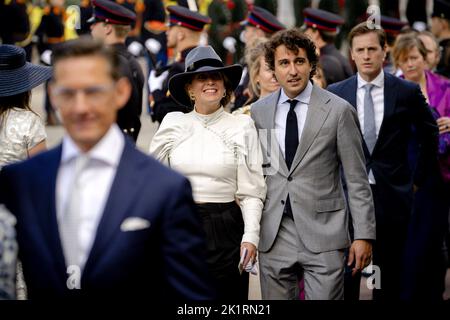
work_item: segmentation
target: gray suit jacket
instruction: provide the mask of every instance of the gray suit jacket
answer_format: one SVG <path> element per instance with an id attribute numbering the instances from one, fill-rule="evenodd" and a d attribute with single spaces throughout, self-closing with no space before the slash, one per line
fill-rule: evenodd
<path id="1" fill-rule="evenodd" d="M 270 134 L 275 122 L 275 114 L 281 89 L 253 104 L 252 115 L 260 135 L 260 140 L 262 144 L 267 187 L 267 196 L 262 217 L 259 250 L 265 252 L 270 250 L 276 238 L 282 217 L 286 199 L 289 193 L 296 227 L 298 233 L 306 247 L 311 251 L 316 253 L 346 248 L 350 243 L 348 228 L 349 224 L 349 216 L 341 182 L 340 165 L 342 165 L 348 187 L 349 205 L 352 216 L 355 239 L 375 239 L 375 220 L 372 194 L 368 181 L 357 115 L 355 110 L 349 103 L 335 95 L 314 85 L 300 142 L 290 170 L 287 167 L 274 133 Z"/>

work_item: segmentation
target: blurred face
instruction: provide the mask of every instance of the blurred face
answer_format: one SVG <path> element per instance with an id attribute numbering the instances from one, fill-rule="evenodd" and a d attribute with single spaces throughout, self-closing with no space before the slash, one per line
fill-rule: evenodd
<path id="1" fill-rule="evenodd" d="M 424 71 L 426 68 L 426 63 L 423 57 L 420 53 L 417 47 L 413 47 L 413 48 L 403 54 L 399 59 L 398 64 L 404 75 L 405 79 L 418 83 L 424 75 Z"/>
<path id="2" fill-rule="evenodd" d="M 316 70 L 316 72 L 312 79 L 314 83 L 315 84 L 320 87 L 323 88 L 327 87 L 326 86 L 326 80 L 324 76 L 322 68 L 317 67 Z"/>
<path id="3" fill-rule="evenodd" d="M 52 103 L 60 114 L 65 128 L 69 135 L 81 150 L 88 151 L 99 142 L 116 120 L 116 113 L 128 100 L 131 90 L 128 81 L 124 78 L 114 82 L 110 74 L 110 65 L 103 57 L 95 56 L 85 56 L 83 57 L 74 57 L 61 60 L 54 65 L 54 80 L 50 86 L 49 92 Z"/>
<path id="4" fill-rule="evenodd" d="M 259 58 L 260 60 L 260 66 L 258 74 L 256 76 L 256 82 L 259 83 L 261 92 L 260 95 L 262 97 L 277 90 L 280 86 L 274 75 L 274 72 L 270 69 L 266 63 L 264 56 L 263 56 Z"/>
<path id="5" fill-rule="evenodd" d="M 433 39 L 426 35 L 419 35 L 419 38 L 425 46 L 427 53 L 426 59 L 427 67 L 429 70 L 433 70 L 437 65 L 439 62 L 440 57 L 439 50 L 437 43 Z"/>
<path id="6" fill-rule="evenodd" d="M 294 98 L 305 89 L 309 79 L 312 68 L 306 54 L 306 51 L 302 48 L 299 49 L 297 54 L 287 49 L 285 45 L 279 45 L 275 51 L 274 68 L 276 78 L 286 94 L 290 99 Z"/>
<path id="7" fill-rule="evenodd" d="M 221 73 L 217 72 L 209 72 L 207 73 L 200 73 L 195 75 L 192 80 L 190 84 L 187 85 L 187 90 L 189 95 L 195 97 L 195 106 L 213 111 L 217 110 L 220 106 L 220 100 L 224 97 L 225 91 L 224 81 Z"/>
<path id="8" fill-rule="evenodd" d="M 318 47 L 318 41 L 320 37 L 319 31 L 311 28 L 307 28 L 304 32 L 304 34 L 308 36 L 314 43 L 316 46 L 317 52 L 320 56 L 320 50 Z"/>
<path id="9" fill-rule="evenodd" d="M 90 28 L 92 37 L 95 39 L 99 39 L 103 40 L 107 37 L 110 27 L 111 26 L 103 22 L 97 22 L 92 24 L 91 24 Z"/>
<path id="10" fill-rule="evenodd" d="M 351 56 L 356 65 L 358 72 L 363 79 L 369 82 L 373 80 L 382 70 L 383 62 L 386 56 L 386 48 L 382 48 L 380 45 L 377 34 L 374 32 L 370 32 L 365 34 L 359 35 L 354 37 L 352 41 Z"/>
<path id="11" fill-rule="evenodd" d="M 179 27 L 177 26 L 172 26 L 166 31 L 167 43 L 167 47 L 170 48 L 175 48 L 177 44 L 177 42 Z"/>
<path id="12" fill-rule="evenodd" d="M 437 37 L 439 40 L 443 27 L 443 25 L 441 19 L 437 17 L 432 17 L 431 22 L 431 31 L 435 37 Z"/>
<path id="13" fill-rule="evenodd" d="M 247 45 L 251 44 L 255 39 L 261 37 L 265 37 L 265 33 L 260 29 L 250 25 L 246 25 L 248 26 L 245 26 L 244 38 Z"/>

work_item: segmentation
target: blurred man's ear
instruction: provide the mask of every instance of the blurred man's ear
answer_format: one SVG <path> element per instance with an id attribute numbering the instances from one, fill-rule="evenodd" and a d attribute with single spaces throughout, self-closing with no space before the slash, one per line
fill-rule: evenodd
<path id="1" fill-rule="evenodd" d="M 116 100 L 117 109 L 120 109 L 125 106 L 125 105 L 128 101 L 131 95 L 131 94 L 132 89 L 129 80 L 125 77 L 119 79 L 116 83 L 115 96 L 116 94 L 115 102 Z"/>

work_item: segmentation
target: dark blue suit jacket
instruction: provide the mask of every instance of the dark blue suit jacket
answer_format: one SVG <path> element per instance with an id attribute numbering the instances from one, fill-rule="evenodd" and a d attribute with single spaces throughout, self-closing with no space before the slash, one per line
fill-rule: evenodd
<path id="1" fill-rule="evenodd" d="M 385 73 L 384 86 L 384 115 L 377 142 L 371 155 L 364 142 L 364 148 L 367 168 L 372 170 L 379 190 L 382 190 L 383 196 L 384 210 L 377 210 L 377 223 L 388 222 L 383 219 L 389 220 L 406 221 L 411 212 L 412 200 L 412 183 L 421 186 L 430 172 L 436 166 L 438 135 L 438 128 L 419 86 L 411 82 L 396 77 L 390 74 Z M 357 75 L 343 81 L 331 85 L 326 89 L 346 100 L 356 108 L 357 94 Z M 418 162 L 415 169 L 412 173 L 408 161 L 408 148 L 411 140 L 413 127 L 416 129 L 419 148 Z"/>
<path id="2" fill-rule="evenodd" d="M 86 263 L 81 280 L 81 290 L 68 290 L 66 284 L 67 277 L 65 262 L 58 230 L 55 205 L 55 188 L 62 147 L 58 147 L 24 162 L 5 167 L 0 173 L 0 198 L 17 217 L 17 233 L 25 279 L 30 299 L 43 299 L 76 297 L 99 298 L 137 298 L 148 300 L 199 300 L 213 298 L 206 266 L 206 248 L 202 226 L 196 213 L 189 182 L 183 177 L 137 150 L 131 142 L 127 141 L 124 149 L 104 212 L 99 224 L 93 246 Z M 125 232 L 119 228 L 127 217 L 139 217 L 150 222 L 150 228 Z"/>

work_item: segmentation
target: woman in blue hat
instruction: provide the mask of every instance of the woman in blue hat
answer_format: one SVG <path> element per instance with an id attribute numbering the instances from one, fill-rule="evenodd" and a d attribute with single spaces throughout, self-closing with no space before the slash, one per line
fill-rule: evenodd
<path id="1" fill-rule="evenodd" d="M 169 89 L 173 98 L 183 105 L 194 107 L 191 113 L 171 112 L 164 119 L 150 146 L 150 152 L 158 159 L 188 177 L 193 187 L 193 193 L 206 235 L 209 268 L 218 288 L 218 298 L 224 300 L 247 300 L 249 279 L 247 272 L 251 272 L 256 256 L 259 239 L 260 220 L 266 193 L 266 187 L 262 171 L 262 156 L 256 130 L 252 119 L 246 115 L 234 115 L 227 113 L 224 109 L 241 78 L 242 69 L 240 65 L 224 66 L 220 58 L 210 46 L 194 48 L 186 57 L 185 72 L 172 77 L 169 82 Z"/>
<path id="2" fill-rule="evenodd" d="M 31 89 L 41 84 L 50 78 L 52 73 L 52 68 L 35 65 L 26 61 L 26 54 L 22 48 L 11 45 L 0 45 L 0 170 L 5 165 L 25 159 L 46 148 L 45 143 L 46 136 L 45 129 L 40 118 L 30 107 Z M 16 285 L 17 244 L 15 238 L 14 224 L 15 220 L 1 203 L 0 197 L 0 299 L 16 299 Z M 21 271 L 17 273 L 19 279 L 18 284 L 20 296 L 25 294 Z M 20 263 L 17 267 L 21 269 Z"/>
<path id="3" fill-rule="evenodd" d="M 7 164 L 25 159 L 46 148 L 45 143 L 46 135 L 44 126 L 40 118 L 30 107 L 31 89 L 43 83 L 51 77 L 52 71 L 50 67 L 39 66 L 26 62 L 26 58 L 25 51 L 21 48 L 11 45 L 0 45 L 0 169 Z"/>

